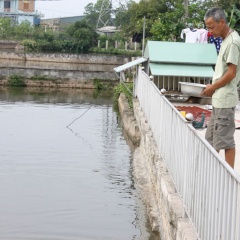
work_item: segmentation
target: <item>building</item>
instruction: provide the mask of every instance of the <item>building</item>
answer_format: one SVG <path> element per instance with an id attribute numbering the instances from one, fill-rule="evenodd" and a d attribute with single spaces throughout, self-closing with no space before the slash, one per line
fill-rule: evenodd
<path id="1" fill-rule="evenodd" d="M 148 41 L 142 57 L 114 69 L 121 79 L 125 79 L 125 73 L 127 69 L 134 68 L 141 64 L 144 71 L 151 79 L 159 89 L 164 89 L 168 92 L 170 97 L 174 94 L 179 95 L 182 89 L 182 83 L 188 83 L 209 84 L 214 72 L 213 67 L 216 64 L 217 54 L 214 44 L 190 43 L 174 42 L 152 41 Z"/>
<path id="2" fill-rule="evenodd" d="M 41 26 L 45 27 L 46 30 L 60 31 L 70 24 L 72 24 L 78 21 L 81 21 L 86 17 L 83 15 L 79 16 L 65 17 L 55 18 L 45 19 L 41 19 Z"/>
<path id="3" fill-rule="evenodd" d="M 118 29 L 114 26 L 103 26 L 105 27 L 98 28 L 97 27 L 96 32 L 100 35 L 112 36 L 114 33 L 122 31 Z"/>
<path id="4" fill-rule="evenodd" d="M 31 25 L 35 25 L 40 23 L 38 15 L 36 11 L 35 10 L 35 1 L 37 0 L 1 0 L 0 3 L 0 17 L 9 17 L 13 19 L 15 23 L 20 24 L 25 21 L 29 21 Z"/>

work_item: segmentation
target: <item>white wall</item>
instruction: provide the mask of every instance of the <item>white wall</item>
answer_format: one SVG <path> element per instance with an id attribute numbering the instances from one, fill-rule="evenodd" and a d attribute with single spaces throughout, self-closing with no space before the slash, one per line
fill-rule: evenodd
<path id="1" fill-rule="evenodd" d="M 34 23 L 34 17 L 32 16 L 18 16 L 18 24 L 20 24 L 25 21 L 29 21 L 32 26 Z"/>

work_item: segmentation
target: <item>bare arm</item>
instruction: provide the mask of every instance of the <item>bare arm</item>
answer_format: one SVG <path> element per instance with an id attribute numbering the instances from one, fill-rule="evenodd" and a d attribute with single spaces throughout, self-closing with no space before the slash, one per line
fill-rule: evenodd
<path id="1" fill-rule="evenodd" d="M 236 75 L 237 66 L 233 64 L 229 63 L 228 65 L 228 69 L 226 73 L 224 74 L 222 78 L 221 78 L 213 84 L 208 84 L 205 89 L 202 93 L 201 95 L 202 95 L 206 96 L 211 97 L 215 91 L 216 90 L 226 85 L 234 79 Z"/>

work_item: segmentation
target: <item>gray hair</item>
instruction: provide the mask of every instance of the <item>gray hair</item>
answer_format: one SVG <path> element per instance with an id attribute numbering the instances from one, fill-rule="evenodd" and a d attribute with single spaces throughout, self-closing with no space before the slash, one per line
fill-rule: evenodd
<path id="1" fill-rule="evenodd" d="M 221 19 L 225 19 L 223 20 L 227 23 L 226 15 L 225 15 L 224 11 L 220 8 L 214 7 L 216 8 L 213 8 L 207 11 L 207 12 L 204 17 L 204 21 L 205 21 L 209 18 L 212 17 L 214 21 L 219 22 L 220 22 Z"/>

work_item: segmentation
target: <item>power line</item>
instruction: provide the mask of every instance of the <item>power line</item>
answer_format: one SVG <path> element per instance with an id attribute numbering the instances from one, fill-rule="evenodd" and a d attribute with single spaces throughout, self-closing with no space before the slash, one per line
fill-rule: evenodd
<path id="1" fill-rule="evenodd" d="M 73 14 L 80 14 L 78 13 L 64 11 L 53 9 L 47 9 L 41 8 L 37 8 L 37 10 L 41 10 L 53 12 L 59 12 Z M 61 0 L 57 0 L 55 1 L 59 1 Z M 54 1 L 52 0 L 50 0 L 50 1 Z M 49 1 L 47 0 L 45 0 L 47 1 Z"/>

